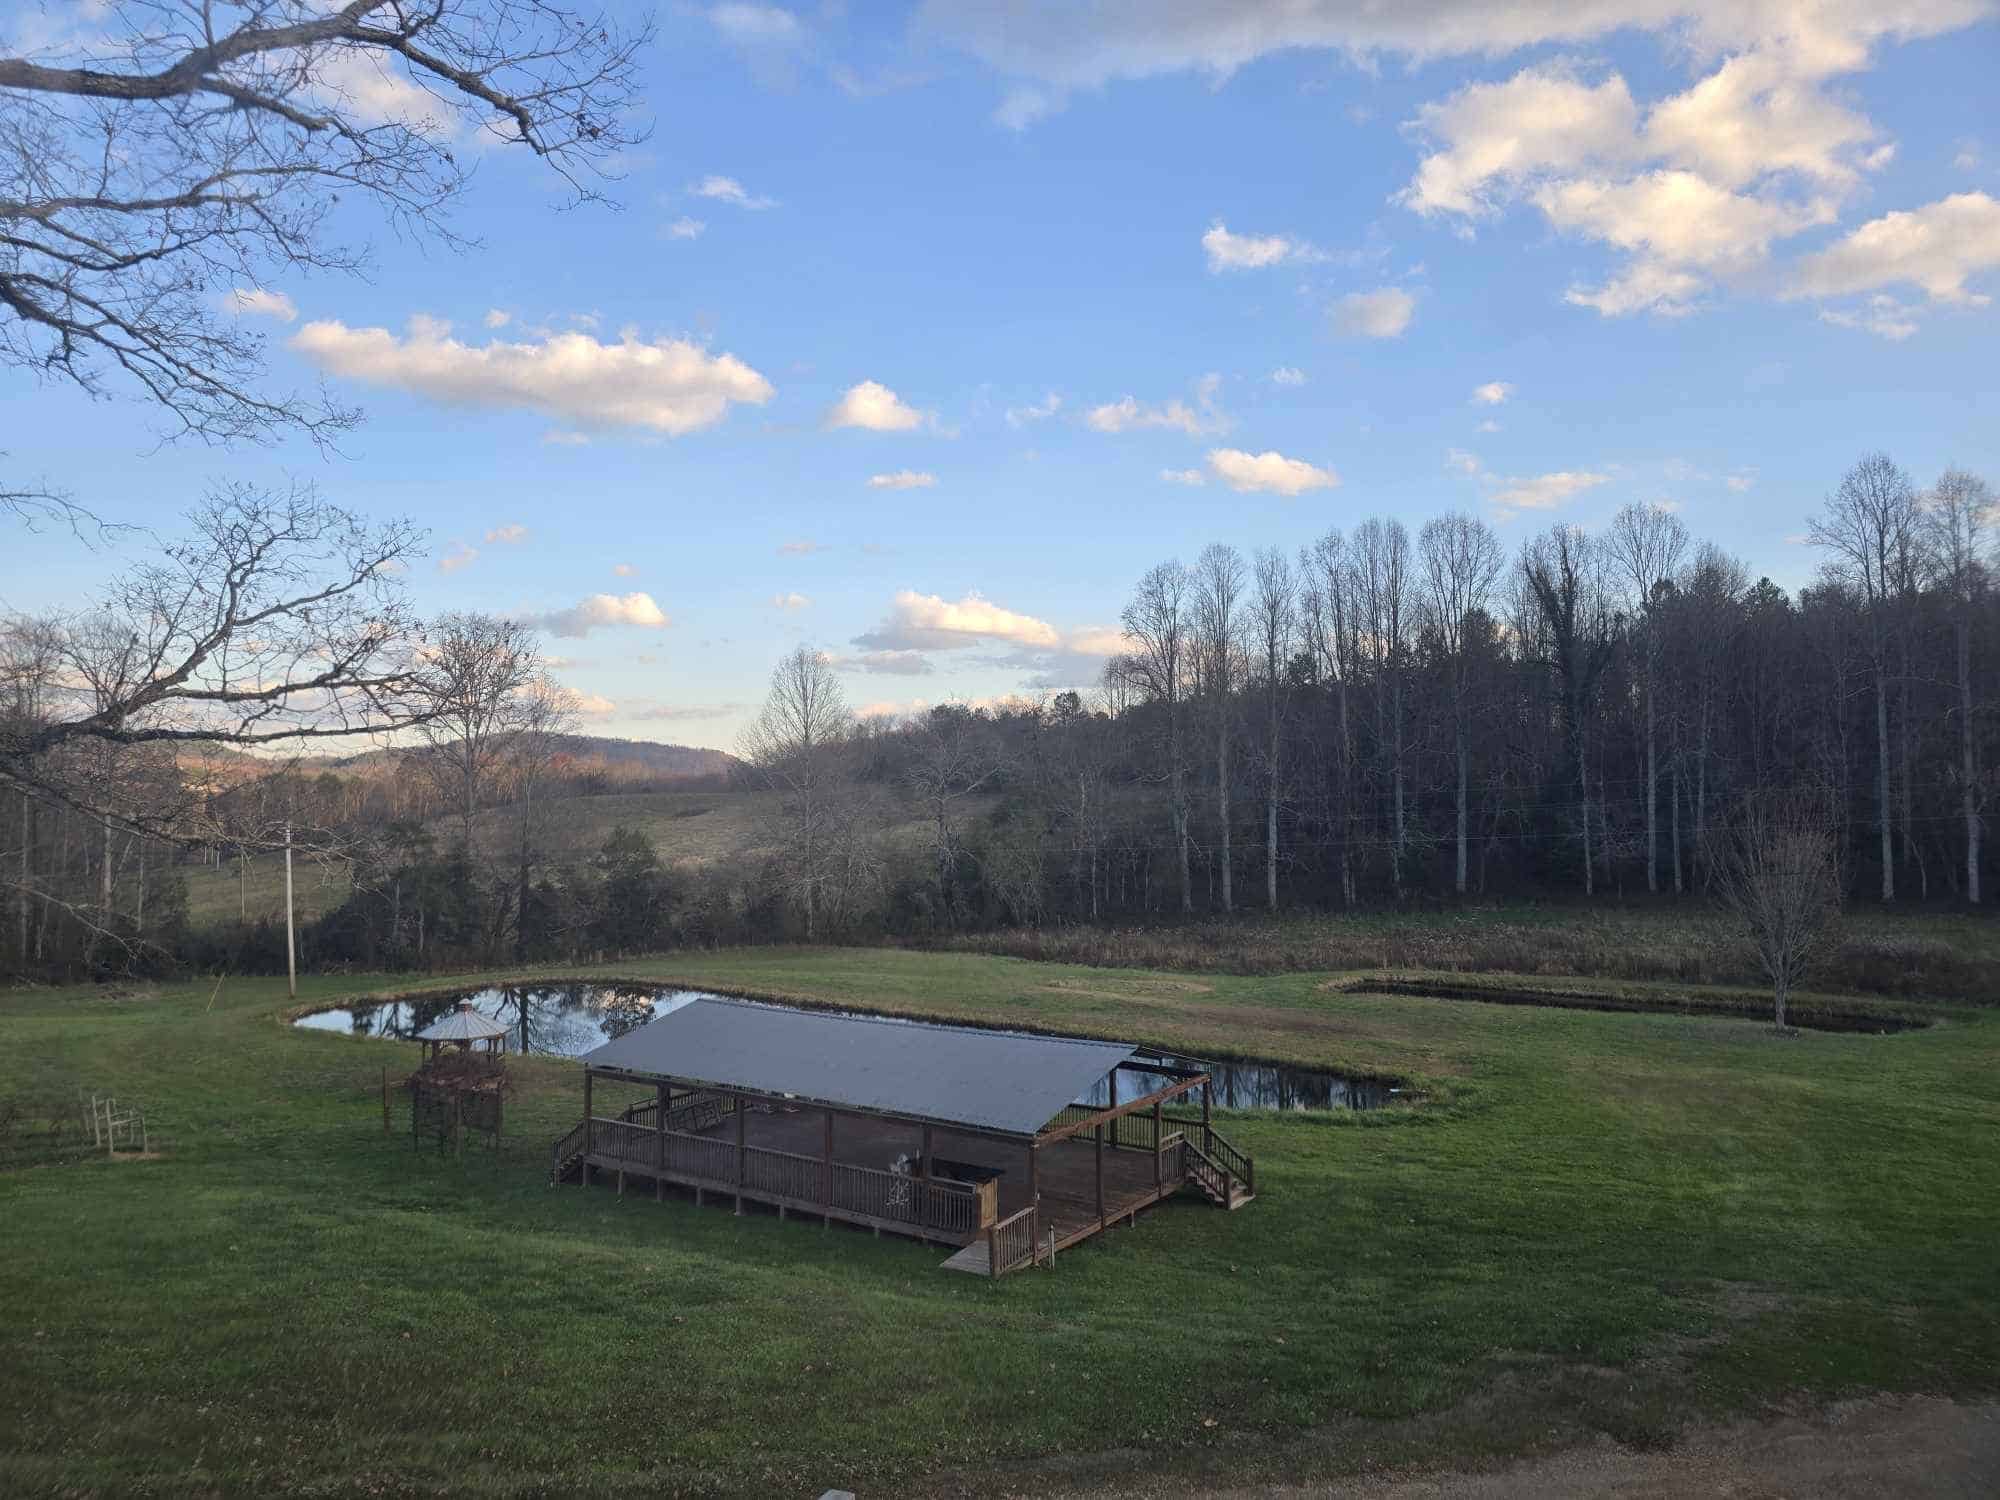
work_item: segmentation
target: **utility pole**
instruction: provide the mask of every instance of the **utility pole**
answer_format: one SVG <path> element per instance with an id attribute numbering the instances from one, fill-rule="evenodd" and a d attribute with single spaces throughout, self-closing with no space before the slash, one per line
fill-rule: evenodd
<path id="1" fill-rule="evenodd" d="M 291 825 L 289 818 L 285 825 L 284 865 L 285 871 L 285 896 L 288 974 L 288 996 L 296 1000 L 296 967 Z"/>

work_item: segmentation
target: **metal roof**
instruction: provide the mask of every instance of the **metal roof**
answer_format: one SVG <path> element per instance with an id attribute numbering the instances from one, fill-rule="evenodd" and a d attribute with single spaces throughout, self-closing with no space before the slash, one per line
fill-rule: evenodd
<path id="1" fill-rule="evenodd" d="M 821 1012 L 702 995 L 685 1001 L 658 1018 L 584 1055 L 585 1065 L 805 1099 L 1011 1134 L 1032 1135 L 1134 1053 L 1127 1043 L 1067 1039 Z"/>
<path id="2" fill-rule="evenodd" d="M 423 1041 L 476 1041 L 507 1036 L 510 1028 L 475 1010 L 469 1002 L 461 1002 L 458 1008 L 418 1032 L 415 1039 Z"/>

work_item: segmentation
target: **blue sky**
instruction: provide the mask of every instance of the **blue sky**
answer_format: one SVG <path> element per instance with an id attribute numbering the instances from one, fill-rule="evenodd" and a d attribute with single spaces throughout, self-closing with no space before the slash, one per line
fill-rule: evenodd
<path id="1" fill-rule="evenodd" d="M 357 215 L 376 252 L 370 281 L 318 278 L 257 288 L 241 314 L 267 328 L 274 385 L 328 384 L 369 419 L 331 458 L 298 441 L 267 450 L 152 449 L 149 412 L 6 376 L 9 461 L 114 518 L 166 525 L 215 478 L 310 479 L 343 505 L 421 520 L 435 549 L 410 582 L 422 611 L 476 607 L 536 617 L 597 732 L 732 747 L 777 655 L 802 639 L 832 652 L 858 707 L 987 697 L 1094 675 L 1132 582 L 1151 563 L 1217 541 L 1289 548 L 1377 513 L 1411 525 L 1451 508 L 1487 516 L 1510 547 L 1556 520 L 1596 525 L 1629 500 L 1673 502 L 1691 529 L 1791 588 L 1811 576 L 1803 519 L 1861 451 L 1884 447 L 1924 482 L 1953 462 L 2000 478 L 2000 414 L 1992 356 L 2000 309 L 2000 121 L 1990 104 L 2000 27 L 1981 0 L 1703 6 L 1650 0 L 1496 7 L 1441 0 L 1370 18 L 1333 4 L 999 6 L 942 0 L 920 7 L 664 6 L 645 89 L 656 128 L 613 189 L 623 208 L 563 210 L 535 164 L 491 149 L 453 222 L 483 243 L 466 254 L 401 242 Z M 75 605 L 107 567 L 63 536 L 16 537 L 2 604 L 21 610 Z"/>

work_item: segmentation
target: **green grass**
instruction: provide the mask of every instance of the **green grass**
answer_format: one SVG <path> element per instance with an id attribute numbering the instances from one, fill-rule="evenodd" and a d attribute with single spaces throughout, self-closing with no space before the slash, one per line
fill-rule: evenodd
<path id="1" fill-rule="evenodd" d="M 84 1086 L 145 1104 L 159 1159 L 107 1163 L 17 1130 L 0 1183 L 0 1494 L 815 1494 L 834 1484 L 874 1493 L 1052 1488 L 1056 1476 L 1132 1473 L 1137 1449 L 1178 1476 L 1314 1476 L 1376 1463 L 1520 1453 L 1600 1434 L 1651 1444 L 1693 1419 L 1866 1390 L 1988 1392 L 2000 1386 L 1993 1250 L 2000 1241 L 2000 1013 L 1938 1006 L 1939 1025 L 1897 1036 L 1776 1035 L 1750 1022 L 1336 993 L 1321 975 L 1191 977 L 898 951 L 766 949 L 663 958 L 616 971 L 768 994 L 1139 1037 L 1192 1050 L 1278 1057 L 1416 1081 L 1432 1102 L 1373 1115 L 1233 1118 L 1226 1130 L 1258 1159 L 1259 1200 L 1235 1215 L 1177 1202 L 1040 1272 L 989 1282 L 938 1272 L 938 1250 L 854 1233 L 545 1186 L 546 1143 L 579 1109 L 574 1064 L 521 1062 L 505 1154 L 444 1161 L 380 1133 L 380 1073 L 413 1049 L 287 1027 L 281 981 L 116 992 L 34 990 L 0 997 L 0 1096 L 56 1101 Z M 426 980 L 383 976 L 307 981 L 302 1001 L 414 988 Z"/>

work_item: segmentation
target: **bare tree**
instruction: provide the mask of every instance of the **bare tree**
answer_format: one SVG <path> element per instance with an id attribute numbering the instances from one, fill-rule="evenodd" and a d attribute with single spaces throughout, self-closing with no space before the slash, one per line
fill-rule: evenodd
<path id="1" fill-rule="evenodd" d="M 933 861 L 941 905 L 947 923 L 955 927 L 965 915 L 956 872 L 965 851 L 961 825 L 964 801 L 990 783 L 1002 768 L 990 727 L 976 711 L 963 704 L 939 704 L 918 720 L 916 753 L 909 771 L 909 783 L 930 822 Z"/>
<path id="2" fill-rule="evenodd" d="M 1300 554 L 1300 574 L 1311 581 L 1302 599 L 1302 612 L 1307 622 L 1307 636 L 1321 681 L 1331 684 L 1336 706 L 1336 765 L 1333 821 L 1339 829 L 1338 850 L 1339 877 L 1344 904 L 1356 905 L 1357 891 L 1352 855 L 1355 795 L 1355 742 L 1350 703 L 1359 661 L 1357 614 L 1353 596 L 1353 575 L 1344 538 L 1336 528 L 1331 529 Z"/>
<path id="3" fill-rule="evenodd" d="M 842 862 L 853 854 L 840 848 L 846 812 L 840 805 L 836 756 L 853 722 L 828 656 L 804 644 L 785 657 L 774 670 L 766 704 L 742 737 L 742 753 L 768 788 L 780 793 L 784 856 L 781 877 L 804 914 L 808 940 L 818 935 L 820 913 L 841 898 L 837 885 Z"/>
<path id="4" fill-rule="evenodd" d="M 1918 524 L 1917 498 L 1907 475 L 1882 452 L 1865 456 L 1850 470 L 1810 524 L 1810 541 L 1832 553 L 1832 569 L 1861 595 L 1868 623 L 1869 657 L 1874 680 L 1877 739 L 1877 797 L 1882 899 L 1886 902 L 1895 898 L 1888 701 L 1891 613 L 1899 587 L 1899 576 Z"/>
<path id="5" fill-rule="evenodd" d="M 456 809 L 460 842 L 469 854 L 481 793 L 516 736 L 538 713 L 535 689 L 541 675 L 540 652 L 530 625 L 483 614 L 453 613 L 440 618 L 427 634 L 420 690 L 428 702 L 416 729 L 426 748 L 420 762 L 438 790 L 439 798 Z"/>
<path id="6" fill-rule="evenodd" d="M 1237 688 L 1240 623 L 1237 612 L 1245 581 L 1242 559 L 1233 547 L 1218 543 L 1204 548 L 1194 568 L 1194 612 L 1198 642 L 1198 662 L 1215 736 L 1216 805 L 1220 844 L 1222 909 L 1233 912 L 1233 858 L 1230 749 L 1234 720 L 1234 695 Z"/>
<path id="7" fill-rule="evenodd" d="M 125 382 L 171 416 L 169 433 L 225 442 L 299 429 L 323 438 L 352 424 L 356 412 L 296 394 L 260 394 L 264 343 L 227 306 L 284 271 L 360 271 L 366 256 L 335 237 L 334 205 L 362 201 L 384 213 L 399 233 L 457 243 L 442 214 L 466 186 L 479 153 L 473 137 L 526 147 L 581 197 L 617 152 L 645 134 L 633 121 L 636 51 L 651 36 L 650 22 L 631 33 L 546 0 L 107 0 L 84 28 L 31 56 L 0 56 L 0 360 L 100 395 Z"/>
<path id="8" fill-rule="evenodd" d="M 1265 867 L 1267 907 L 1276 912 L 1279 902 L 1279 817 L 1284 788 L 1284 768 L 1280 752 L 1285 682 L 1297 622 L 1298 582 L 1284 552 L 1274 548 L 1259 551 L 1254 564 L 1255 590 L 1250 606 L 1265 693 Z"/>
<path id="9" fill-rule="evenodd" d="M 1649 893 L 1658 893 L 1658 824 L 1657 685 L 1660 655 L 1659 590 L 1673 576 L 1690 541 L 1685 527 L 1674 513 L 1659 505 L 1628 504 L 1615 515 L 1604 544 L 1608 556 L 1630 585 L 1633 614 L 1639 625 L 1644 704 L 1645 770 L 1646 879 Z"/>
<path id="10" fill-rule="evenodd" d="M 1420 531 L 1418 549 L 1428 591 L 1431 623 L 1446 663 L 1453 724 L 1456 792 L 1456 842 L 1455 891 L 1463 896 L 1468 886 L 1469 780 L 1471 721 L 1470 664 L 1468 658 L 1468 622 L 1486 610 L 1492 588 L 1504 563 L 1499 540 L 1482 520 L 1456 512 L 1430 521 Z"/>
<path id="11" fill-rule="evenodd" d="M 544 671 L 527 686 L 505 748 L 505 773 L 510 781 L 515 825 L 515 958 L 522 961 L 529 957 L 532 878 L 536 866 L 546 855 L 557 816 L 556 805 L 540 794 L 552 777 L 568 737 L 574 733 L 577 722 L 576 695 L 561 686 Z"/>
<path id="12" fill-rule="evenodd" d="M 1184 713 L 1195 631 L 1189 594 L 1191 582 L 1188 570 L 1176 560 L 1154 566 L 1142 577 L 1133 597 L 1121 614 L 1125 632 L 1135 643 L 1134 650 L 1121 660 L 1122 671 L 1140 684 L 1163 714 L 1171 817 L 1176 844 L 1181 908 L 1185 913 L 1193 910 L 1189 844 L 1190 839 Z"/>
<path id="13" fill-rule="evenodd" d="M 1520 567 L 1549 639 L 1553 666 L 1560 683 L 1559 695 L 1567 760 L 1576 774 L 1585 894 L 1595 894 L 1595 875 L 1591 834 L 1588 729 L 1599 681 L 1610 660 L 1614 645 L 1597 546 L 1577 527 L 1559 525 L 1524 546 Z"/>
<path id="14" fill-rule="evenodd" d="M 1973 905 L 1980 904 L 1981 802 L 1971 651 L 1974 619 L 1990 585 L 1986 556 L 1986 526 L 1995 509 L 1994 495 L 1985 480 L 1962 469 L 1947 469 L 1928 496 L 1924 509 L 1925 525 L 1941 583 L 1952 609 L 1955 640 L 1955 669 L 1959 725 L 1961 802 L 1966 844 L 1966 900 Z"/>
<path id="15" fill-rule="evenodd" d="M 1774 988 L 1774 1025 L 1785 1028 L 1788 1000 L 1832 931 L 1839 912 L 1839 814 L 1833 800 L 1817 789 L 1799 788 L 1752 790 L 1718 837 L 1707 862 L 1712 872 L 1712 889 L 1723 905 L 1742 923 Z"/>
<path id="16" fill-rule="evenodd" d="M 1352 588 L 1361 616 L 1361 637 L 1370 660 L 1376 712 L 1377 743 L 1387 757 L 1391 798 L 1392 882 L 1397 896 L 1402 894 L 1408 849 L 1406 794 L 1406 733 L 1405 696 L 1409 639 L 1414 620 L 1409 537 L 1401 522 L 1371 517 L 1354 530 L 1351 552 Z"/>

